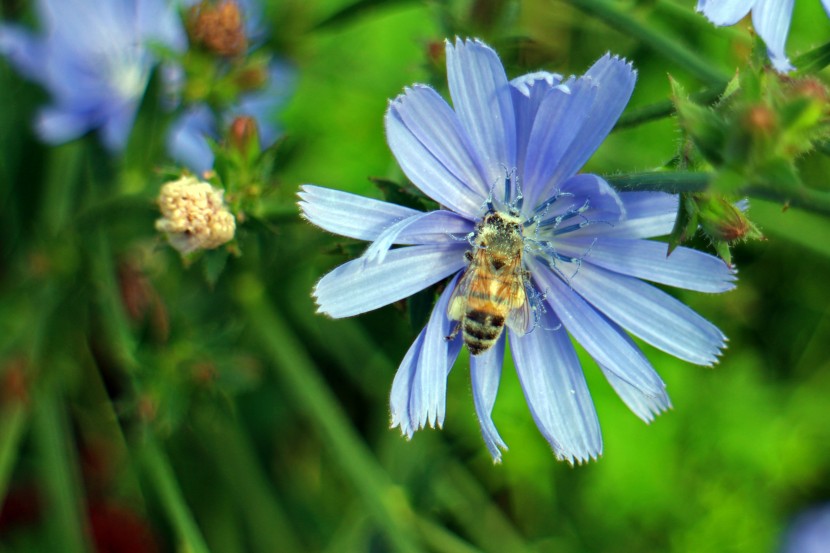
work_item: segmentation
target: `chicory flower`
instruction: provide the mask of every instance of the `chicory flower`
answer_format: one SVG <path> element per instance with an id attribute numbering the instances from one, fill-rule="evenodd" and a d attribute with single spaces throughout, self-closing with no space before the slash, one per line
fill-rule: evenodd
<path id="1" fill-rule="evenodd" d="M 429 86 L 414 85 L 390 103 L 385 119 L 388 143 L 407 177 L 442 208 L 427 212 L 311 185 L 302 186 L 300 206 L 306 219 L 330 232 L 372 242 L 364 255 L 333 270 L 318 282 L 313 292 L 321 312 L 335 318 L 353 316 L 396 302 L 449 277 L 428 321 L 405 356 L 394 379 L 390 400 L 392 424 L 409 437 L 425 425 L 443 425 L 448 375 L 465 341 L 469 349 L 473 399 L 486 445 L 497 462 L 506 446 L 492 420 L 507 340 L 532 417 L 558 458 L 578 463 L 602 454 L 602 441 L 597 417 L 571 336 L 596 360 L 609 382 L 636 415 L 647 422 L 671 405 L 664 384 L 629 334 L 693 364 L 713 365 L 724 346 L 725 337 L 717 328 L 675 298 L 640 279 L 709 293 L 732 289 L 735 274 L 715 256 L 680 247 L 666 258 L 666 244 L 646 239 L 670 233 L 676 215 L 677 197 L 665 193 L 615 191 L 598 175 L 577 173 L 606 137 L 629 100 L 637 75 L 628 62 L 610 55 L 603 56 L 583 76 L 567 78 L 541 71 L 509 81 L 495 51 L 476 39 L 446 45 L 449 88 L 454 108 Z M 498 303 L 498 282 L 510 280 L 495 253 L 499 246 L 486 240 L 502 231 L 519 248 L 508 261 L 524 289 L 510 289 L 523 302 L 506 317 L 505 328 L 486 349 L 467 336 L 471 314 L 459 316 L 458 286 L 474 268 L 472 260 L 481 255 L 492 263 L 490 284 L 474 299 Z"/>
<path id="2" fill-rule="evenodd" d="M 53 103 L 39 112 L 35 124 L 37 134 L 48 143 L 61 143 L 76 138 L 93 129 L 100 129 L 103 143 L 110 151 L 121 151 L 125 146 L 152 70 L 158 60 L 152 45 L 174 51 L 184 51 L 186 38 L 175 4 L 164 0 L 38 0 L 36 6 L 41 29 L 35 33 L 16 25 L 0 24 L 0 52 L 26 77 L 40 84 L 49 91 Z"/>

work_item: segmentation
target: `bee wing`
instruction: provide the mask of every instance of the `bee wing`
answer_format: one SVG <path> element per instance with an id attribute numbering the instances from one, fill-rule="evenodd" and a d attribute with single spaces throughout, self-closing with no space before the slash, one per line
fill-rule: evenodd
<path id="1" fill-rule="evenodd" d="M 459 321 L 462 319 L 466 311 L 467 296 L 471 286 L 475 279 L 475 270 L 469 266 L 459 280 L 448 301 L 447 313 L 449 320 Z"/>
<path id="2" fill-rule="evenodd" d="M 505 324 L 512 330 L 520 335 L 526 334 L 534 327 L 535 323 L 532 306 L 527 294 L 523 277 L 519 276 L 513 280 L 512 288 L 509 292 L 511 300 L 510 310 Z"/>

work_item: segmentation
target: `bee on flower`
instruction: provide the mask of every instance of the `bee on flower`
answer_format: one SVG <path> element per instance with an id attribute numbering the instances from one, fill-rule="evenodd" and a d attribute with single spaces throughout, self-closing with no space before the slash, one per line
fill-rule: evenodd
<path id="1" fill-rule="evenodd" d="M 723 292 L 734 287 L 735 273 L 717 257 L 679 246 L 667 259 L 665 244 L 647 239 L 670 233 L 677 209 L 677 197 L 658 192 L 617 192 L 597 175 L 577 173 L 610 131 L 630 98 L 637 76 L 630 63 L 610 55 L 603 56 L 583 76 L 567 78 L 543 71 L 508 80 L 496 52 L 478 40 L 456 40 L 445 45 L 452 108 L 432 87 L 415 85 L 390 102 L 385 119 L 388 143 L 407 178 L 442 207 L 430 213 L 312 185 L 302 186 L 300 205 L 305 219 L 333 233 L 372 242 L 362 257 L 336 268 L 318 282 L 313 292 L 321 313 L 337 318 L 352 316 L 393 303 L 449 277 L 427 322 L 404 357 L 393 382 L 390 399 L 391 423 L 409 437 L 422 427 L 444 424 L 447 377 L 464 345 L 469 350 L 473 398 L 485 443 L 496 462 L 506 447 L 492 420 L 507 342 L 533 419 L 559 459 L 584 462 L 603 452 L 598 419 L 569 333 L 597 362 L 607 379 L 632 411 L 647 422 L 671 405 L 664 384 L 629 334 L 680 358 L 701 365 L 714 365 L 726 341 L 718 329 L 675 298 L 640 279 L 705 292 Z"/>

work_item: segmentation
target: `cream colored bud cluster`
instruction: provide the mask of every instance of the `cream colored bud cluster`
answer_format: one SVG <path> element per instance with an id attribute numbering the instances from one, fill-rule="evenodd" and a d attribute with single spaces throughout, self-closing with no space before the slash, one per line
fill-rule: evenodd
<path id="1" fill-rule="evenodd" d="M 166 233 L 172 246 L 184 255 L 200 249 L 213 249 L 233 239 L 236 226 L 234 217 L 225 206 L 223 198 L 223 191 L 214 187 L 191 176 L 185 176 L 177 180 L 169 182 L 162 187 L 158 200 L 158 204 L 163 217 L 155 222 L 157 230 Z"/>

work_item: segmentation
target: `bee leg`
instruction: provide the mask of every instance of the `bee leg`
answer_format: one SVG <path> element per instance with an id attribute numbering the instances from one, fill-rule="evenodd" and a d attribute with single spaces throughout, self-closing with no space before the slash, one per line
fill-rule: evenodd
<path id="1" fill-rule="evenodd" d="M 450 334 L 444 338 L 446 341 L 450 341 L 454 340 L 459 333 L 461 328 L 461 321 L 457 321 Z"/>

